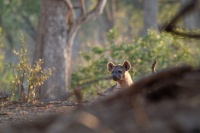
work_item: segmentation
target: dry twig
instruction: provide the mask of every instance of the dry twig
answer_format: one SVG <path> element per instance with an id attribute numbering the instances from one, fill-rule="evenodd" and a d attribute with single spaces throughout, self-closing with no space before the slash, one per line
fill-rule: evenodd
<path id="1" fill-rule="evenodd" d="M 155 68 L 157 63 L 156 59 L 152 64 L 152 68 L 151 66 L 152 70 L 152 73 L 155 74 L 156 72 Z"/>

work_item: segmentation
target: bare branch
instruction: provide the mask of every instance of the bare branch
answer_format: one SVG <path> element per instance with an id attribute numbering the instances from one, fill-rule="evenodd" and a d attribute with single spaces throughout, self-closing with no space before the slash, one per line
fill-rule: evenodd
<path id="1" fill-rule="evenodd" d="M 80 85 L 77 85 L 79 86 L 73 89 L 74 91 L 73 92 L 69 92 L 61 97 L 62 98 L 55 99 L 58 100 L 59 99 L 61 101 L 68 100 L 71 96 L 75 95 L 75 91 L 77 94 L 79 91 L 79 95 L 81 95 L 81 91 L 83 90 L 83 87 L 97 82 L 104 80 L 111 80 L 112 78 L 112 76 L 108 76 L 104 77 L 96 79 L 86 82 L 85 82 Z M 105 94 L 101 93 L 97 93 L 98 95 L 102 95 L 102 96 Z M 78 99 L 78 98 L 76 95 L 77 99 Z M 81 101 L 80 98 L 79 100 Z"/>
<path id="2" fill-rule="evenodd" d="M 0 115 L 10 115 L 8 113 L 2 112 L 1 111 Z"/>
<path id="3" fill-rule="evenodd" d="M 86 21 L 99 15 L 100 14 L 102 14 L 106 3 L 108 1 L 106 0 L 99 0 L 97 4 L 94 9 L 93 9 L 86 14 L 81 17 L 79 17 L 81 18 L 77 20 L 77 23 L 80 24 Z"/>
<path id="4" fill-rule="evenodd" d="M 97 4 L 94 9 L 85 14 L 84 14 L 79 17 L 78 18 L 74 17 L 75 15 L 73 7 L 73 3 L 72 5 L 71 0 L 64 0 L 67 5 L 68 6 L 70 10 L 67 15 L 67 20 L 66 18 L 68 25 L 67 23 L 68 28 L 67 26 L 67 31 L 69 35 L 69 39 L 71 35 L 71 37 L 73 37 L 75 32 L 77 32 L 81 25 L 83 23 L 88 20 L 97 16 L 102 13 L 105 6 L 107 0 L 99 0 Z M 73 17 L 73 20 L 72 18 Z"/>
<path id="5" fill-rule="evenodd" d="M 99 14 L 102 14 L 107 1 L 108 0 L 100 0 L 99 4 L 97 4 L 97 12 L 99 12 Z"/>
<path id="6" fill-rule="evenodd" d="M 199 0 L 190 0 L 192 1 L 188 1 L 187 4 L 184 5 L 176 14 L 170 21 L 169 23 L 164 25 L 164 26 L 161 27 L 161 31 L 164 31 L 169 32 L 173 34 L 185 37 L 193 38 L 198 39 L 196 38 L 200 38 L 200 35 L 198 34 L 190 34 L 183 32 L 182 32 L 175 30 L 175 26 L 179 19 L 185 16 L 189 13 L 190 13 L 195 10 L 198 6 L 199 4 Z"/>
<path id="7" fill-rule="evenodd" d="M 180 18 L 186 15 L 195 9 L 197 4 L 198 0 L 191 0 L 191 2 L 182 7 L 177 13 L 171 20 L 168 24 L 167 26 L 166 24 L 166 27 L 163 28 L 167 31 L 172 29 L 170 28 L 174 28 L 175 25 Z"/>
<path id="8" fill-rule="evenodd" d="M 72 0 L 64 0 L 66 3 L 69 9 L 73 9 L 73 5 L 71 1 Z"/>
<path id="9" fill-rule="evenodd" d="M 82 101 L 81 94 L 81 92 L 84 88 L 83 87 L 97 82 L 105 80 L 111 80 L 112 78 L 112 76 L 105 76 L 107 77 L 103 77 L 96 79 L 85 82 L 79 85 L 77 85 L 77 87 L 72 90 L 74 91 L 68 92 L 62 96 L 58 98 L 52 99 L 48 99 L 48 103 L 50 101 L 63 101 L 68 100 L 71 96 L 78 95 L 76 96 L 78 101 L 79 98 L 79 101 Z M 101 95 L 103 96 L 104 94 L 102 93 L 96 93 L 99 95 L 103 94 Z"/>
<path id="10" fill-rule="evenodd" d="M 184 37 L 196 39 L 200 39 L 200 34 L 188 33 L 178 31 L 174 29 L 170 29 L 172 30 L 167 32 L 170 32 L 172 34 Z"/>
<path id="11" fill-rule="evenodd" d="M 72 18 L 75 19 L 76 18 L 76 14 L 75 14 L 73 5 L 71 1 L 72 0 L 64 0 L 66 3 L 68 7 L 72 14 Z"/>
<path id="12" fill-rule="evenodd" d="M 86 13 L 85 0 L 79 0 L 81 7 L 81 15 L 86 14 Z"/>
<path id="13" fill-rule="evenodd" d="M 97 92 L 97 95 L 102 96 L 107 96 L 103 93 Z"/>

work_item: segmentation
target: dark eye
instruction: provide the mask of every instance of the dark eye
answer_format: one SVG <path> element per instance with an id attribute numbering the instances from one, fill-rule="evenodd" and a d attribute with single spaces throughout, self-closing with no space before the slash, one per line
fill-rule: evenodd
<path id="1" fill-rule="evenodd" d="M 119 70 L 118 73 L 122 73 L 123 72 Z"/>
<path id="2" fill-rule="evenodd" d="M 111 73 L 113 74 L 115 72 L 112 71 Z"/>

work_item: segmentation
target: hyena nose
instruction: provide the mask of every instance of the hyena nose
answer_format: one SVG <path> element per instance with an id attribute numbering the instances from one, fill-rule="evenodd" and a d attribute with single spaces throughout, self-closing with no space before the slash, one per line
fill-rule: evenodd
<path id="1" fill-rule="evenodd" d="M 113 80 L 116 80 L 114 81 L 118 80 L 118 77 L 116 75 L 113 75 Z"/>

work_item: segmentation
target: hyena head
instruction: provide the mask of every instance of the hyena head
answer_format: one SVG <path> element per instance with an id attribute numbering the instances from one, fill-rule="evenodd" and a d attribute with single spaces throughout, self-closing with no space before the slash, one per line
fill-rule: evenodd
<path id="1" fill-rule="evenodd" d="M 111 62 L 110 61 L 107 65 L 108 72 L 109 70 L 112 74 L 112 77 L 114 81 L 119 81 L 125 78 L 125 72 L 129 71 L 131 69 L 131 65 L 128 61 L 124 61 L 123 65 L 119 64 L 120 65 L 115 65 Z"/>

